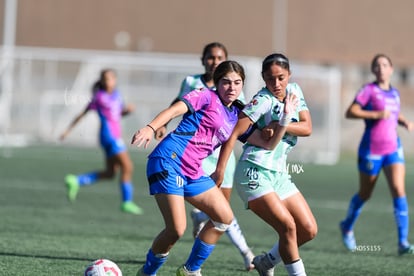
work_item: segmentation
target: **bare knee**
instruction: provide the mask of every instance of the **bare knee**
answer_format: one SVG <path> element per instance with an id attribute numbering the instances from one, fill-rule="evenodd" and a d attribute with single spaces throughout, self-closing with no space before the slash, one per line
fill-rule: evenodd
<path id="1" fill-rule="evenodd" d="M 113 170 L 107 170 L 100 173 L 100 178 L 105 179 L 111 179 L 115 177 L 115 171 Z"/>
<path id="2" fill-rule="evenodd" d="M 371 192 L 361 192 L 360 191 L 359 196 L 364 202 L 369 200 L 372 194 L 372 190 Z"/>
<path id="3" fill-rule="evenodd" d="M 296 225 L 293 217 L 288 217 L 290 218 L 286 218 L 281 224 L 281 227 L 277 227 L 280 229 L 276 229 L 280 236 L 284 236 L 288 239 L 292 238 L 296 238 Z"/>
<path id="4" fill-rule="evenodd" d="M 173 228 L 166 228 L 164 231 L 164 235 L 168 238 L 166 239 L 176 241 L 178 240 L 184 235 L 185 231 L 185 227 L 175 227 Z"/>
<path id="5" fill-rule="evenodd" d="M 300 230 L 300 234 L 298 234 L 298 241 L 301 244 L 305 243 L 315 238 L 317 234 L 318 230 L 317 224 L 310 222 L 303 226 L 304 227 Z M 300 238 L 300 242 L 299 240 Z"/>

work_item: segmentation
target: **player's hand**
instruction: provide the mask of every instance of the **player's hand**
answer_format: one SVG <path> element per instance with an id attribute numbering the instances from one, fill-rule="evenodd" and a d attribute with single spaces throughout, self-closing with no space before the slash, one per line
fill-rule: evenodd
<path id="1" fill-rule="evenodd" d="M 276 125 L 279 125 L 277 121 L 271 121 L 267 126 L 263 128 L 261 132 L 261 136 L 263 139 L 264 140 L 270 140 L 271 138 L 274 134 L 274 130 L 276 127 Z"/>
<path id="2" fill-rule="evenodd" d="M 284 112 L 285 114 L 289 114 L 291 117 L 295 113 L 299 104 L 299 100 L 297 96 L 295 94 L 291 93 L 287 93 L 286 97 L 285 98 Z"/>
<path id="3" fill-rule="evenodd" d="M 131 104 L 127 104 L 127 106 L 126 104 L 122 112 L 122 116 L 128 115 L 129 114 L 135 111 L 135 105 Z"/>
<path id="4" fill-rule="evenodd" d="M 137 147 L 141 147 L 143 144 L 145 149 L 146 148 L 147 148 L 154 134 L 154 133 L 153 129 L 148 126 L 147 126 L 143 128 L 142 128 L 135 133 L 132 138 L 131 143 L 132 145 L 136 145 Z"/>
<path id="5" fill-rule="evenodd" d="M 279 124 L 279 125 L 283 127 L 287 127 L 290 124 L 291 120 L 295 113 L 298 106 L 299 102 L 298 98 L 292 93 L 287 93 L 284 102 L 283 112 L 280 117 Z"/>
<path id="6" fill-rule="evenodd" d="M 387 119 L 389 118 L 391 114 L 390 110 L 385 110 L 387 109 L 380 111 L 379 112 L 379 118 L 377 119 Z"/>
<path id="7" fill-rule="evenodd" d="M 159 141 L 163 139 L 165 136 L 167 132 L 167 130 L 166 126 L 163 126 L 159 128 L 155 131 L 154 135 L 155 139 Z"/>
<path id="8" fill-rule="evenodd" d="M 414 130 L 414 123 L 410 121 L 409 120 L 406 124 L 406 126 L 405 126 L 408 131 L 411 132 Z"/>
<path id="9" fill-rule="evenodd" d="M 127 104 L 126 107 L 126 108 L 129 113 L 134 112 L 136 108 L 135 105 L 131 104 Z"/>
<path id="10" fill-rule="evenodd" d="M 64 132 L 60 135 L 59 140 L 63 141 L 65 139 L 69 132 L 67 131 Z"/>

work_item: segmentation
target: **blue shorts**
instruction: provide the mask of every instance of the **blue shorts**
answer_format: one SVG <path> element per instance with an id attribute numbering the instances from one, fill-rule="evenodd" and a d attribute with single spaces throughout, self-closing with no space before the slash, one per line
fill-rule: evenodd
<path id="1" fill-rule="evenodd" d="M 181 173 L 181 170 L 178 163 L 170 159 L 158 157 L 152 157 L 148 159 L 147 168 L 147 176 L 151 195 L 158 194 L 171 194 L 189 197 L 198 195 L 216 186 L 214 181 L 208 176 L 203 176 L 197 179 L 191 179 Z"/>
<path id="2" fill-rule="evenodd" d="M 104 150 L 106 157 L 111 157 L 116 155 L 127 150 L 126 146 L 124 142 L 121 138 L 117 139 L 110 138 L 112 139 L 101 139 L 101 145 Z"/>
<path id="3" fill-rule="evenodd" d="M 359 171 L 364 173 L 368 175 L 378 175 L 383 167 L 398 163 L 404 163 L 405 162 L 404 158 L 403 149 L 400 143 L 396 151 L 389 154 L 381 155 L 369 154 L 371 153 L 367 152 L 363 155 L 360 151 L 358 158 L 358 167 Z"/>

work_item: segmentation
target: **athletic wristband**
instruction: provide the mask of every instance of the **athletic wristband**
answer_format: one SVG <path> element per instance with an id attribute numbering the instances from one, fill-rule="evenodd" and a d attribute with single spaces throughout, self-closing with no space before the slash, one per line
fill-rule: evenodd
<path id="1" fill-rule="evenodd" d="M 156 132 L 156 130 L 149 124 L 145 125 L 152 129 L 155 134 Z"/>
<path id="2" fill-rule="evenodd" d="M 254 131 L 255 130 L 257 129 L 257 125 L 256 123 L 251 125 L 250 125 L 248 129 L 242 134 L 238 137 L 238 140 L 243 143 L 246 143 L 248 138 L 249 138 Z"/>
<path id="3" fill-rule="evenodd" d="M 283 127 L 284 127 L 288 126 L 291 121 L 291 116 L 288 115 L 290 114 L 283 113 L 279 121 L 279 125 Z"/>

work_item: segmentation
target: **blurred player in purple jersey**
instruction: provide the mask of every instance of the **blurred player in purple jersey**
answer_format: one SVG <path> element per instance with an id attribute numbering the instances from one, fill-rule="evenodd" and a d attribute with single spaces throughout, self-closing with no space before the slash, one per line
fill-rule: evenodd
<path id="1" fill-rule="evenodd" d="M 92 100 L 86 107 L 72 122 L 67 129 L 61 136 L 61 140 L 65 139 L 73 127 L 91 110 L 97 111 L 101 123 L 100 127 L 99 136 L 100 144 L 104 151 L 105 155 L 106 168 L 102 171 L 94 171 L 78 175 L 69 174 L 65 177 L 65 181 L 68 191 L 68 197 L 70 201 L 75 201 L 77 195 L 80 187 L 94 184 L 101 179 L 110 179 L 114 177 L 119 168 L 121 172 L 120 187 L 122 198 L 121 210 L 127 213 L 138 214 L 143 214 L 142 209 L 133 202 L 133 186 L 132 182 L 133 164 L 130 158 L 125 144 L 122 139 L 121 124 L 121 118 L 134 110 L 133 105 L 125 105 L 123 101 L 120 93 L 116 88 L 117 77 L 114 71 L 110 69 L 106 69 L 101 72 L 100 79 L 94 84 Z"/>
<path id="2" fill-rule="evenodd" d="M 387 180 L 393 200 L 393 204 L 398 236 L 398 251 L 399 255 L 414 254 L 414 246 L 408 242 L 409 224 L 408 206 L 405 188 L 405 164 L 402 146 L 397 131 L 397 125 L 402 126 L 411 132 L 414 127 L 413 123 L 407 120 L 400 112 L 400 95 L 398 90 L 390 84 L 393 68 L 391 60 L 387 55 L 377 54 L 372 61 L 371 70 L 377 79 L 373 82 L 366 84 L 359 90 L 353 102 L 346 111 L 346 117 L 353 119 L 365 119 L 365 130 L 360 143 L 358 152 L 359 190 L 351 199 L 346 218 L 340 223 L 340 227 L 344 245 L 349 251 L 355 251 L 357 247 L 353 227 L 360 213 L 365 202 L 370 198 L 381 170 L 382 169 Z"/>
<path id="3" fill-rule="evenodd" d="M 177 275 L 201 275 L 201 266 L 211 253 L 220 237 L 228 228 L 234 217 L 228 201 L 212 179 L 203 172 L 202 165 L 203 160 L 228 139 L 237 121 L 240 109 L 234 103 L 239 96 L 243 87 L 245 76 L 243 67 L 235 61 L 223 61 L 216 69 L 213 76 L 216 90 L 206 89 L 194 90 L 180 97 L 178 101 L 160 113 L 145 127 L 137 131 L 132 138 L 132 144 L 147 147 L 154 136 L 154 132 L 172 119 L 184 115 L 177 128 L 164 137 L 149 156 L 147 167 L 147 175 L 150 192 L 155 198 L 165 223 L 165 228 L 157 235 L 148 251 L 145 264 L 139 271 L 137 275 L 155 275 L 159 269 L 165 262 L 172 247 L 184 233 L 186 228 L 186 219 L 185 200 L 208 215 L 210 219 L 196 238 L 190 255 L 186 263 L 177 270 Z"/>

